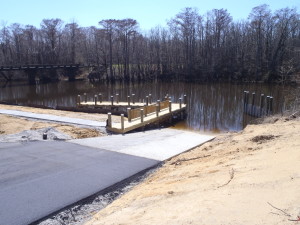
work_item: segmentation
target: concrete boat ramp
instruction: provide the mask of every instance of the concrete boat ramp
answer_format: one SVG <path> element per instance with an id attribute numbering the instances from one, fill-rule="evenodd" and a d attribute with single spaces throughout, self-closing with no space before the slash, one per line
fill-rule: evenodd
<path id="1" fill-rule="evenodd" d="M 165 160 L 204 143 L 214 138 L 213 136 L 202 135 L 190 132 L 172 129 L 161 129 L 123 135 L 113 135 L 102 137 L 82 139 L 67 141 L 44 141 L 9 143 L 0 143 L 0 197 L 2 204 L 0 204 L 0 224 L 20 225 L 33 223 L 61 209 L 123 181 L 140 172 L 156 166 Z"/>

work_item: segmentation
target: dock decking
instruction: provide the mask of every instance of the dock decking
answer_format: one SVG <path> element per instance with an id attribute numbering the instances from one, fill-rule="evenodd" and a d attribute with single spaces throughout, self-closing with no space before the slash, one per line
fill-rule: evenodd
<path id="1" fill-rule="evenodd" d="M 105 101 L 101 102 L 95 102 L 89 101 L 87 102 L 81 102 L 79 106 L 80 107 L 96 107 L 94 108 L 109 107 L 140 107 L 144 106 L 144 103 L 141 103 L 137 102 L 128 104 L 128 102 L 113 102 L 113 105 L 112 102 Z"/>
<path id="2" fill-rule="evenodd" d="M 147 116 L 138 117 L 134 119 L 131 119 L 131 121 L 127 120 L 122 120 L 122 115 L 121 118 L 121 123 L 112 123 L 107 126 L 107 130 L 108 130 L 115 133 L 119 133 L 123 134 L 138 128 L 144 127 L 149 124 L 159 123 L 160 122 L 168 119 L 172 119 L 173 116 L 177 114 L 181 115 L 185 112 L 186 106 L 187 105 L 182 104 L 180 108 L 180 104 L 174 103 L 172 103 L 171 110 L 168 108 L 163 109 L 158 112 L 152 112 L 148 114 L 147 115 Z"/>

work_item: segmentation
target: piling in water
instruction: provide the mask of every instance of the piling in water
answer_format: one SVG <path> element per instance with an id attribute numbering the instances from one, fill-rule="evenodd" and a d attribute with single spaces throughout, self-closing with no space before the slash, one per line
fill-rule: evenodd
<path id="1" fill-rule="evenodd" d="M 110 113 L 108 113 L 108 118 L 107 125 L 108 127 L 112 127 L 112 114 Z"/>
<path id="2" fill-rule="evenodd" d="M 87 102 L 87 93 L 84 93 L 84 100 L 86 104 Z"/>

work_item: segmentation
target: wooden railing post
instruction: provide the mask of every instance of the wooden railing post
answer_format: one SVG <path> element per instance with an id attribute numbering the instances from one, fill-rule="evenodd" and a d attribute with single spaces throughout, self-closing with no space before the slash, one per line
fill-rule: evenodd
<path id="1" fill-rule="evenodd" d="M 130 106 L 130 96 L 127 96 L 128 106 Z"/>
<path id="2" fill-rule="evenodd" d="M 131 122 L 131 108 L 127 108 L 128 120 L 128 122 Z"/>
<path id="3" fill-rule="evenodd" d="M 121 129 L 123 132 L 124 128 L 124 114 L 121 114 Z"/>
<path id="4" fill-rule="evenodd" d="M 146 118 L 148 113 L 148 108 L 146 104 L 145 103 L 143 109 L 144 107 L 144 114 Z"/>
<path id="5" fill-rule="evenodd" d="M 146 96 L 146 104 L 148 107 L 149 101 L 149 96 Z"/>
<path id="6" fill-rule="evenodd" d="M 160 105 L 156 104 L 156 117 L 160 116 L 159 115 L 159 106 Z"/>
<path id="7" fill-rule="evenodd" d="M 141 123 L 145 122 L 144 121 L 144 109 L 140 109 L 140 113 Z"/>
<path id="8" fill-rule="evenodd" d="M 147 95 L 149 96 L 149 103 L 152 104 L 152 94 Z"/>
<path id="9" fill-rule="evenodd" d="M 169 112 L 172 112 L 172 101 L 169 101 Z"/>
<path id="10" fill-rule="evenodd" d="M 101 104 L 102 102 L 102 94 L 100 93 L 99 92 L 98 97 Z"/>
<path id="11" fill-rule="evenodd" d="M 94 97 L 95 107 L 97 104 L 97 95 L 95 95 Z"/>
<path id="12" fill-rule="evenodd" d="M 80 106 L 81 102 L 81 96 L 79 94 L 77 97 L 77 106 Z"/>
<path id="13" fill-rule="evenodd" d="M 113 114 L 109 113 L 108 114 L 107 126 L 111 128 L 112 126 L 112 115 Z"/>
<path id="14" fill-rule="evenodd" d="M 161 104 L 160 100 L 157 100 L 158 108 L 159 112 L 161 109 L 161 105 L 160 102 Z"/>
<path id="15" fill-rule="evenodd" d="M 84 98 L 86 104 L 87 102 L 87 93 L 84 93 Z"/>
<path id="16" fill-rule="evenodd" d="M 132 103 L 135 104 L 135 94 L 132 94 Z"/>

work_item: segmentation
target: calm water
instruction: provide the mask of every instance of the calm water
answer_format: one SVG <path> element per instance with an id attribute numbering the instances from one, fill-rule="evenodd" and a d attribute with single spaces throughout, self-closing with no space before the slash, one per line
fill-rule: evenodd
<path id="1" fill-rule="evenodd" d="M 257 103 L 259 94 L 270 95 L 274 97 L 274 112 L 281 112 L 283 106 L 282 101 L 284 94 L 280 86 L 273 85 L 243 84 L 214 83 L 204 84 L 177 82 L 172 83 L 160 82 L 149 82 L 130 84 L 92 84 L 87 81 L 80 81 L 72 82 L 62 81 L 57 83 L 41 84 L 30 86 L 26 84 L 14 83 L 0 87 L 0 101 L 22 104 L 35 104 L 53 107 L 60 106 L 76 106 L 76 97 L 78 94 L 83 95 L 86 91 L 91 101 L 95 94 L 101 93 L 108 101 L 110 96 L 118 93 L 121 100 L 126 101 L 126 97 L 134 93 L 136 97 L 136 101 L 143 101 L 146 95 L 152 94 L 154 100 L 161 99 L 167 94 L 172 97 L 172 102 L 177 102 L 185 93 L 188 97 L 188 115 L 185 121 L 178 123 L 175 127 L 199 131 L 210 132 L 235 131 L 241 130 L 250 118 L 244 118 L 243 111 L 243 91 L 246 90 L 257 93 Z"/>

